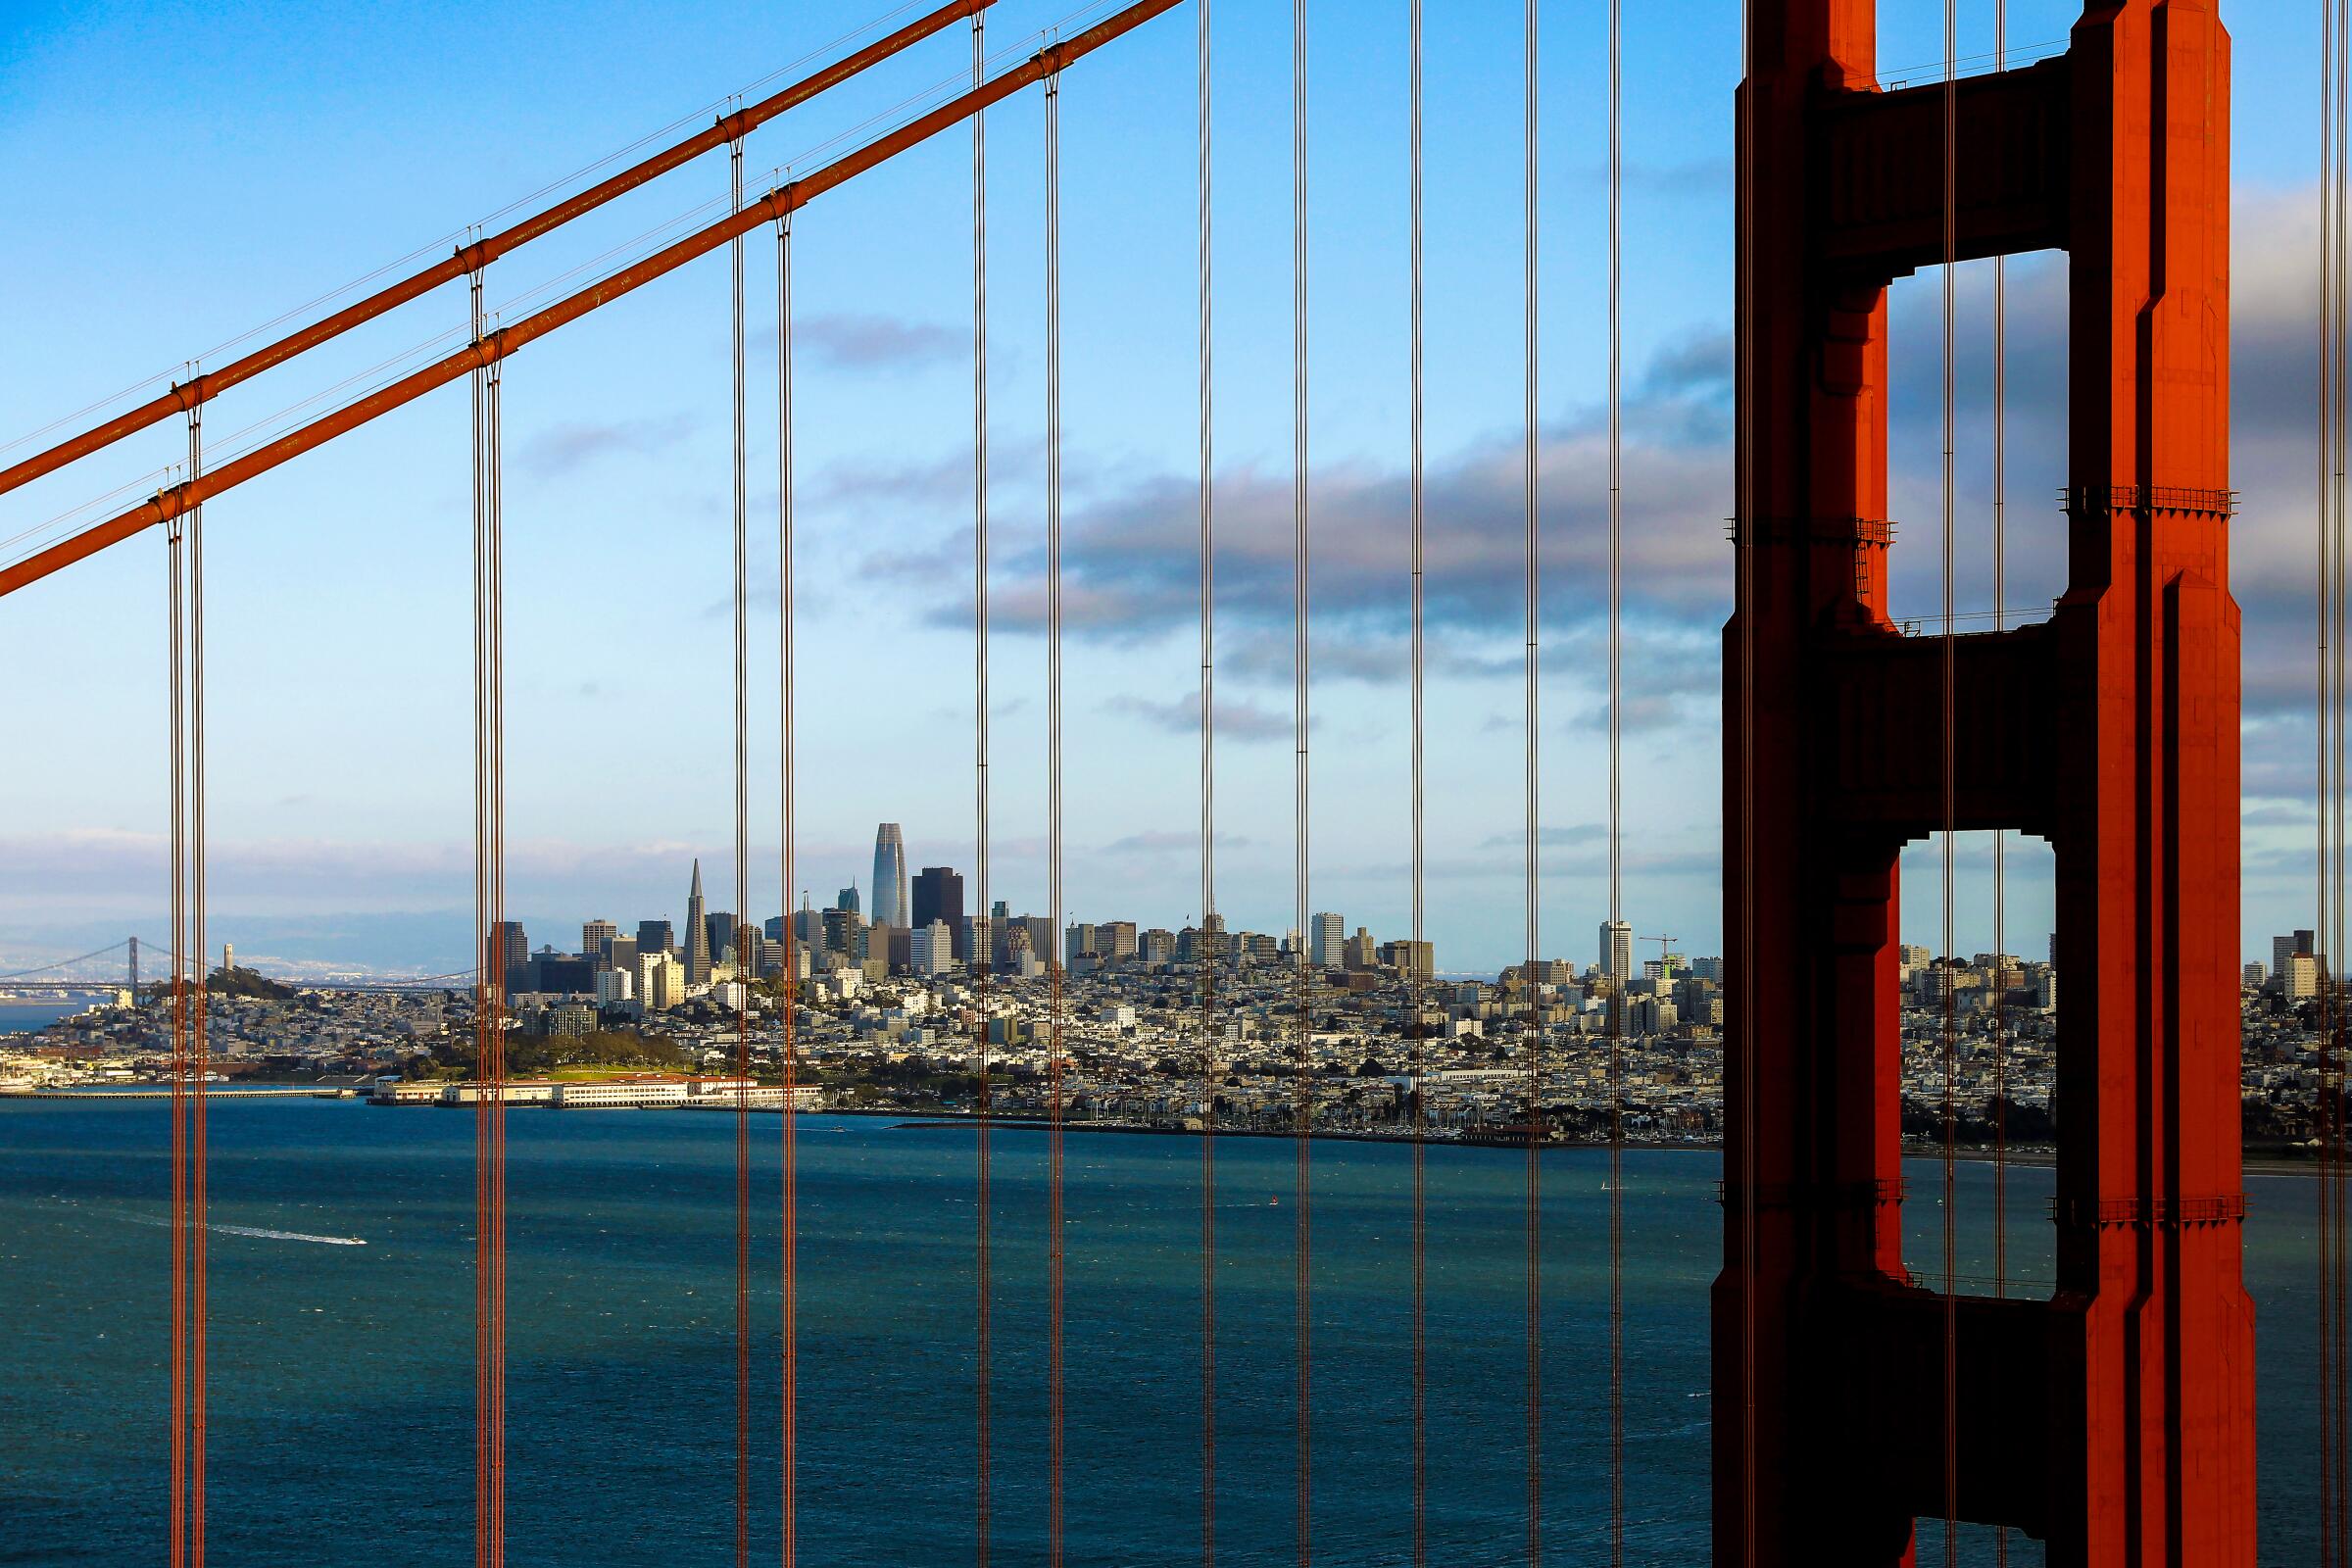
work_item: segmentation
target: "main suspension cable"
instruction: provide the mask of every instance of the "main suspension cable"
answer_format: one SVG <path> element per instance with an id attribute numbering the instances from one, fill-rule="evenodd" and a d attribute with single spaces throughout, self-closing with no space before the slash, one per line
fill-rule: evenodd
<path id="1" fill-rule="evenodd" d="M 1048 879 L 1052 928 L 1057 932 L 1063 917 L 1062 848 L 1062 628 L 1058 71 L 1048 74 L 1045 85 L 1045 196 L 1048 602 Z M 1050 943 L 1050 1044 L 1048 1065 L 1050 1106 L 1048 1253 L 1049 1295 L 1049 1563 L 1059 1568 L 1064 1549 L 1064 1248 L 1063 1123 L 1066 943 Z"/>
<path id="2" fill-rule="evenodd" d="M 1214 518 L 1211 139 L 1211 0 L 1197 0 L 1197 221 L 1198 237 L 1197 377 L 1200 535 L 1200 1061 L 1202 1104 L 1200 1157 L 1200 1530 L 1202 1568 L 1212 1568 L 1216 1549 L 1216 1106 L 1218 1092 L 1218 1020 L 1215 989 L 1218 941 L 1215 920 Z"/>
<path id="3" fill-rule="evenodd" d="M 976 902 L 966 956 L 975 973 L 974 1046 L 978 1066 L 975 1143 L 975 1552 L 978 1568 L 988 1568 L 992 1518 L 992 1245 L 990 986 L 998 940 L 990 900 L 989 442 L 986 168 L 985 109 L 972 114 L 972 242 L 974 594 L 974 781 Z M 975 13 L 971 22 L 972 74 L 975 91 L 985 79 L 984 16 Z"/>
<path id="4" fill-rule="evenodd" d="M 1424 551 L 1425 487 L 1423 0 L 1410 0 L 1410 622 L 1411 739 L 1410 744 L 1411 870 L 1410 1069 L 1412 1077 L 1411 1350 L 1412 1373 L 1413 1563 L 1422 1568 L 1428 1561 L 1427 1372 L 1427 1154 L 1428 1129 L 1426 1083 L 1425 808 L 1425 753 L 1426 749 Z"/>
<path id="5" fill-rule="evenodd" d="M 781 1116 L 782 1213 L 781 1524 L 783 1568 L 796 1568 L 798 1541 L 798 1039 L 799 913 L 790 901 L 796 880 L 796 641 L 793 359 L 791 262 L 792 214 L 787 211 L 776 223 L 776 289 L 778 414 L 778 538 L 781 872 L 783 910 L 783 1110 Z"/>
<path id="6" fill-rule="evenodd" d="M 1309 928 L 1309 635 L 1307 265 L 1307 0 L 1293 0 L 1294 236 L 1294 776 L 1296 930 L 1295 972 L 1295 1250 L 1296 1550 L 1301 1568 L 1311 1563 L 1312 1445 L 1311 1191 L 1311 1072 L 1312 985 L 1307 935 Z"/>

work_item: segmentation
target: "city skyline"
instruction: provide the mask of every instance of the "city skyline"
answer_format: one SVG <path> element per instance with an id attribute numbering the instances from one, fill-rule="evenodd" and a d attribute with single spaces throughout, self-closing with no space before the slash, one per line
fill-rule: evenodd
<path id="1" fill-rule="evenodd" d="M 436 16 L 392 30 L 360 17 L 270 15 L 272 74 L 247 136 L 101 169 L 86 144 L 88 115 L 111 105 L 141 115 L 250 95 L 252 62 L 224 55 L 208 29 L 34 17 L 10 71 L 27 223 L 0 257 L 46 304 L 11 346 L 45 375 L 0 379 L 0 438 L 37 426 L 153 368 L 155 343 L 185 355 L 571 170 L 734 78 L 825 41 L 824 19 L 745 14 L 722 47 L 624 3 L 596 12 L 650 39 L 598 92 L 517 94 L 479 64 L 535 45 L 529 10 Z M 723 265 L 713 260 L 511 367 L 506 389 L 514 578 L 509 905 L 543 924 L 649 906 L 673 857 L 727 858 L 729 798 L 716 705 L 669 672 L 722 667 L 726 423 Z M 387 486 L 371 468 L 387 448 L 322 452 L 214 511 L 213 907 L 306 948 L 369 956 L 337 935 L 373 921 L 439 920 L 464 951 L 468 872 L 461 613 L 437 592 L 465 556 L 465 416 L 455 402 L 396 422 L 413 455 Z M 804 860 L 812 887 L 859 874 L 875 817 L 914 824 L 922 862 L 970 864 L 968 169 L 945 151 L 811 215 L 801 243 Z M 1163 97 L 1190 81 L 1184 29 L 1144 31 L 1069 90 L 1070 892 L 1147 888 L 1173 914 L 1197 885 L 1197 664 L 1179 625 L 1195 491 L 1188 312 L 1122 320 L 1096 276 L 1183 293 L 1192 138 L 1152 116 L 1141 138 L 1105 146 L 1112 102 Z M 1660 927 L 1719 947 L 1716 696 L 1710 662 L 1729 600 L 1729 88 L 1740 64 L 1735 29 L 1705 7 L 1670 0 L 1628 20 L 1626 872 Z M 1316 750 L 1312 894 L 1365 911 L 1364 924 L 1402 929 L 1409 899 L 1401 713 L 1405 375 L 1400 28 L 1331 29 L 1311 59 Z M 1512 274 L 1478 238 L 1517 210 L 1512 180 L 1482 150 L 1513 135 L 1514 110 L 1470 89 L 1480 52 L 1515 46 L 1507 18 L 1449 17 L 1430 63 L 1431 933 L 1447 952 L 1496 966 L 1521 948 L 1516 651 L 1493 637 L 1498 592 L 1516 596 L 1517 329 L 1464 306 Z M 2307 515 L 2312 110 L 2299 94 L 2255 94 L 2239 105 L 2237 590 L 2245 608 L 2248 680 L 2243 929 L 2308 925 Z M 155 650 L 85 630 L 160 594 L 160 563 L 118 558 L 20 595 L 0 656 L 42 670 L 0 710 L 0 726 L 72 737 L 62 756 L 0 783 L 0 942 L 70 945 L 74 932 L 156 932 L 165 895 L 161 771 L 138 749 L 162 724 Z M 1219 312 L 1220 904 L 1253 925 L 1289 904 L 1287 279 L 1236 285 Z M 1543 926 L 1588 929 L 1603 905 L 1594 234 L 1572 215 L 1546 230 L 1542 264 L 1545 556 Z M 1042 885 L 1037 510 L 1041 318 L 1033 113 L 991 116 L 1007 152 L 992 176 L 997 713 L 992 875 L 1001 887 Z M 1219 252 L 1231 261 L 1287 251 L 1279 25 L 1238 7 L 1218 13 Z M 1935 515 L 1935 360 L 1930 280 L 1898 285 L 1893 514 Z M 1979 266 L 1959 279 L 1962 604 L 1988 603 L 1987 368 L 1979 350 L 1990 277 Z M 1575 215 L 1599 172 L 1592 108 L 1565 74 L 1595 19 L 1565 16 L 1549 51 L 1544 199 Z M 928 85 L 955 64 L 945 44 L 753 139 L 758 170 Z M 2027 258 L 2010 270 L 2019 400 L 2062 379 L 2048 361 L 2065 270 Z M 673 210 L 625 205 L 502 268 L 498 298 L 638 233 Z M 2038 503 L 2013 509 L 2010 602 L 2028 619 L 2053 590 L 2064 528 Z M 2011 420 L 2011 495 L 2043 498 L 2063 481 L 2049 410 L 2020 402 Z M 2301 70 L 2300 31 L 2266 12 L 2233 18 L 2239 70 Z M 659 707 L 689 720 L 652 745 L 605 746 L 594 789 L 561 759 Z M 350 550 L 371 605 L 351 611 L 275 592 L 271 571 L 321 580 Z M 2047 924 L 2047 856 L 2013 837 L 2012 915 L 2026 930 Z M 279 130 L 352 149 L 381 172 L 357 203 L 332 159 L 287 161 Z M 1933 551 L 1894 551 L 1896 613 L 1932 613 Z M 1926 62 L 1941 52 L 1928 20 L 1891 10 L 1882 24 L 1883 57 Z M 596 355 L 628 354 L 649 368 L 629 388 L 581 399 Z M 1982 927 L 1990 900 L 1983 845 L 1964 846 L 1961 916 Z M 28 486 L 24 516 L 47 516 L 84 500 L 88 475 Z M 777 847 L 772 788 L 754 788 L 755 889 Z M 66 268 L 32 236 L 70 220 L 100 266 Z M 1053 18 L 1045 7 L 1001 0 L 989 36 L 1009 41 Z M 305 394 L 294 382 L 224 404 L 225 430 Z M 2067 7 L 2018 0 L 2013 36 L 2056 38 Z M 152 303 L 158 223 L 178 237 L 170 309 Z M 773 781 L 772 705 L 754 701 L 754 779 Z M 180 62 L 162 97 L 123 98 L 161 47 Z M 466 135 L 507 135 L 513 161 L 484 166 L 461 151 Z M 752 473 L 773 460 L 771 410 L 755 407 Z M 878 251 L 859 237 L 883 212 L 914 229 Z M 300 711 L 314 743 L 249 745 Z M 410 341 L 362 336 L 356 368 Z M 1988 48 L 1987 18 L 1963 18 L 1962 48 Z M 98 212 L 81 198 L 107 179 L 122 199 Z M 755 641 L 773 631 L 773 600 L 755 604 Z M 1907 858 L 1915 886 L 1936 864 L 1925 844 Z"/>

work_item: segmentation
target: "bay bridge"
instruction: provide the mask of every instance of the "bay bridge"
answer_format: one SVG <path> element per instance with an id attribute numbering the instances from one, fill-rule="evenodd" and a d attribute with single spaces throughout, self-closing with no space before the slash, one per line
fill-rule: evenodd
<path id="1" fill-rule="evenodd" d="M 2019 63 L 1959 56 L 1953 0 L 1935 80 L 1882 82 L 1874 0 L 1749 0 L 1737 101 L 1735 612 L 1723 637 L 1723 927 L 1728 942 L 1722 1265 L 1712 1290 L 1711 1530 L 1716 1562 L 1741 1565 L 1959 1561 L 1963 1526 L 1990 1527 L 2067 1565 L 2251 1565 L 2256 1558 L 2254 1313 L 2241 1279 L 2245 1204 L 2238 1088 L 2239 612 L 2230 591 L 2230 44 L 2215 0 L 2088 0 L 2063 51 Z M 142 430 L 178 427 L 185 460 L 169 483 L 94 514 L 32 527 L 0 545 L 0 598 L 32 592 L 102 552 L 162 547 L 167 574 L 171 931 L 163 946 L 174 1029 L 169 1539 L 172 1568 L 204 1563 L 208 1547 L 207 510 L 233 519 L 238 489 L 406 406 L 465 386 L 470 412 L 474 1067 L 503 1084 L 507 976 L 492 934 L 508 919 L 505 363 L 709 261 L 725 275 L 734 458 L 730 474 L 736 910 L 752 908 L 755 796 L 785 827 L 777 881 L 797 887 L 795 230 L 923 144 L 968 139 L 971 168 L 973 729 L 969 739 L 979 908 L 990 907 L 989 125 L 1022 114 L 1042 122 L 1049 907 L 1063 909 L 1063 428 L 1060 93 L 1065 75 L 1190 17 L 1197 52 L 1200 908 L 1218 909 L 1211 0 L 1135 0 L 1009 47 L 990 41 L 992 0 L 949 0 L 615 172 L 94 422 L 70 417 L 0 470 L 0 495 L 112 453 Z M 2054 1277 L 2047 1294 L 1964 1292 L 1952 1215 L 1956 1073 L 1946 1071 L 1939 1266 L 1905 1256 L 1898 1077 L 1898 863 L 1906 843 L 1939 840 L 1945 953 L 1959 833 L 2031 834 L 2052 846 L 2060 1016 Z M 2041 250 L 2069 256 L 2067 584 L 2048 618 L 1969 630 L 1955 601 L 1955 270 Z M 825 1559 L 800 1535 L 795 981 L 786 923 L 781 1193 L 754 1201 L 749 1101 L 737 1106 L 734 1556 Z M 2347 25 L 2330 5 L 2322 420 L 2319 886 L 2325 951 L 2342 946 Z M 1892 614 L 1887 292 L 1915 272 L 1942 280 L 1942 615 L 1925 624 Z M 1294 878 L 1299 931 L 1312 873 L 1308 24 L 1328 8 L 1293 0 L 1290 268 Z M 1521 101 L 1526 959 L 1541 960 L 1538 60 L 1544 22 L 1565 7 L 1525 0 L 1523 57 L 1494 89 Z M 207 450 L 204 417 L 216 401 L 368 323 L 462 288 L 469 324 L 461 347 L 402 369 L 257 443 Z M 508 320 L 485 303 L 485 280 L 516 252 L 616 198 L 723 154 L 725 210 Z M 475 1100 L 474 1433 L 476 1568 L 502 1568 L 507 1523 L 507 1107 Z M 2319 1534 L 2330 1564 L 2352 1560 L 2352 1401 L 2339 1036 L 2333 981 L 2320 1049 L 2323 1492 Z M 1410 32 L 1411 874 L 1414 942 L 1422 941 L 1426 810 L 1422 1 L 1328 11 L 1334 24 Z M 1608 920 L 1623 922 L 1622 0 L 1607 0 Z M 927 43 L 958 50 L 958 82 L 856 144 L 760 189 L 744 145 L 809 101 Z M 1318 1468 L 1311 1294 L 1316 1238 L 1307 1037 L 1318 978 L 1297 955 L 1293 1540 L 1303 1566 L 1336 1479 Z M 1542 1032 L 1524 1034 L 1526 1249 L 1524 1509 L 1496 1561 L 1559 1557 L 1545 1502 Z M 1047 1560 L 1090 1560 L 1064 1516 L 1066 1319 L 1061 964 L 1050 961 Z M 1642 1326 L 1625 1308 L 1619 999 L 1609 1002 L 1606 1521 L 1595 1533 L 1611 1562 L 1627 1561 L 1625 1365 Z M 993 1513 L 989 1038 L 983 1021 L 975 1168 L 975 1561 L 1004 1554 Z M 1199 1554 L 1218 1553 L 1217 1126 L 1200 1135 Z M 1426 1141 L 1413 1144 L 1409 1557 L 1431 1561 Z M 777 511 L 754 523 L 749 455 L 755 244 L 772 254 Z M 757 1212 L 781 1226 L 781 1323 L 754 1333 L 751 1237 Z M 1224 1002 L 1217 962 L 1204 963 L 1193 1065 L 1214 1105 Z M 752 535 L 773 527 L 779 636 L 752 648 Z M 754 703 L 776 706 L 781 754 L 755 779 Z M 754 1540 L 755 1491 L 780 1495 L 780 1540 Z M 754 1410 L 755 1358 L 780 1369 L 781 1399 Z M 755 1474 L 754 1432 L 776 1432 L 776 1474 Z"/>

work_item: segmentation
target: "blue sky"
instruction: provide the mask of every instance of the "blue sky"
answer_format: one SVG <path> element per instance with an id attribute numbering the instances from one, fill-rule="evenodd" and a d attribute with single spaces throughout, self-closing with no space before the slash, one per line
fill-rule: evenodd
<path id="1" fill-rule="evenodd" d="M 0 282 L 18 307 L 0 338 L 0 442 L 107 398 L 411 253 L 442 255 L 469 223 L 665 126 L 684 135 L 753 85 L 876 20 L 867 5 L 28 5 L 0 45 L 0 158 L 15 172 Z M 689 858 L 700 855 L 715 904 L 731 903 L 727 263 L 710 258 L 535 346 L 506 375 L 511 908 L 567 944 L 582 917 L 681 914 Z M 466 396 L 452 388 L 246 487 L 209 511 L 215 930 L 255 952 L 454 967 L 464 957 L 469 802 Z M 819 200 L 798 226 L 801 875 L 818 898 L 866 872 L 873 823 L 905 823 L 910 866 L 971 863 L 969 140 L 959 131 Z M 1180 9 L 1070 72 L 1063 88 L 1068 910 L 1174 926 L 1198 910 L 1194 613 L 1193 12 Z M 1719 947 L 1715 632 L 1729 604 L 1730 92 L 1738 74 L 1737 8 L 1727 0 L 1627 6 L 1627 915 L 1693 952 Z M 1428 923 L 1445 968 L 1491 968 L 1520 954 L 1519 6 L 1486 0 L 1433 7 L 1427 43 L 1431 676 Z M 1312 13 L 1313 907 L 1402 935 L 1409 911 L 1402 672 L 1406 417 L 1405 4 L 1317 2 Z M 1227 0 L 1215 17 L 1221 905 L 1238 924 L 1290 923 L 1290 90 L 1288 9 Z M 2309 918 L 2305 697 L 2315 39 L 2302 8 L 2236 6 L 2238 595 L 2248 608 L 2246 945 Z M 162 547 L 148 538 L 14 597 L 0 614 L 0 956 L 162 931 Z M 1603 913 L 1602 399 L 1605 184 L 1600 4 L 1546 4 L 1541 121 L 1545 603 L 1543 949 L 1588 960 Z M 1042 907 L 1043 645 L 1041 103 L 1033 91 L 990 116 L 996 879 L 1014 907 Z M 754 853 L 751 903 L 781 904 L 774 847 L 773 246 L 747 246 L 754 518 Z M 2063 258 L 2013 268 L 2020 379 L 2012 416 L 2012 601 L 2044 602 L 2058 589 L 2058 517 L 2041 512 L 2064 470 L 2040 404 L 2056 390 Z M 1897 612 L 1936 597 L 1936 280 L 1906 279 L 1894 298 Z M 488 297 L 516 310 L 708 217 L 727 177 L 717 154 L 499 265 Z M 214 405 L 215 461 L 282 411 L 377 377 L 463 325 L 462 290 L 445 290 Z M 748 179 L 818 160 L 969 68 L 961 28 L 757 132 Z M 1963 277 L 1962 601 L 1984 602 L 1989 558 L 1988 268 Z M 162 428 L 0 501 L 0 536 L 34 528 L 126 483 L 141 495 L 180 446 Z M 2048 923 L 2048 853 L 2013 840 L 2009 947 L 2037 955 Z M 1888 74 L 1933 75 L 1941 7 L 1885 7 Z M 1015 0 L 990 14 L 991 51 L 1021 55 L 1072 13 Z M 1989 946 L 1989 879 L 1981 842 L 1966 846 L 1957 946 Z M 2008 34 L 2024 53 L 2062 41 L 2075 8 L 2013 0 Z M 1963 53 L 1990 47 L 1989 0 L 1964 7 Z"/>

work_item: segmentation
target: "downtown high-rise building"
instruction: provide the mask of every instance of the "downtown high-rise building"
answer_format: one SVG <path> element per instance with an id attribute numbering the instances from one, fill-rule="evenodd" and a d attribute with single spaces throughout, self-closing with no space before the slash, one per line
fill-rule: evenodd
<path id="1" fill-rule="evenodd" d="M 956 957 L 968 957 L 963 910 L 963 877 L 949 866 L 923 867 L 911 883 L 911 908 L 909 924 L 919 930 L 936 921 L 944 921 L 951 930 Z"/>
<path id="2" fill-rule="evenodd" d="M 1346 932 L 1344 915 L 1337 912 L 1316 912 L 1310 918 L 1308 930 L 1308 957 L 1311 964 L 1323 968 L 1338 967 L 1342 962 Z"/>
<path id="3" fill-rule="evenodd" d="M 2273 956 L 2271 970 L 2274 975 L 2284 976 L 2289 973 L 2293 958 L 2298 956 L 2314 956 L 2316 947 L 2315 931 L 2310 930 L 2296 930 L 2290 935 L 2273 937 Z"/>
<path id="4" fill-rule="evenodd" d="M 490 955 L 501 985 L 511 995 L 533 990 L 527 936 L 520 922 L 501 921 L 494 925 L 491 936 Z"/>
<path id="5" fill-rule="evenodd" d="M 601 966 L 607 958 L 606 944 L 618 935 L 618 927 L 613 921 L 603 919 L 593 919 L 583 923 L 580 955 Z"/>
<path id="6" fill-rule="evenodd" d="M 878 824 L 874 849 L 871 885 L 872 905 L 870 915 L 873 924 L 902 927 L 909 925 L 908 880 L 900 824 L 893 822 Z"/>
<path id="7" fill-rule="evenodd" d="M 639 921 L 637 933 L 637 946 L 640 956 L 670 952 L 674 947 L 674 935 L 671 921 L 653 919 Z"/>
<path id="8" fill-rule="evenodd" d="M 641 944 L 635 938 L 615 936 L 605 944 L 604 969 L 624 971 L 633 976 L 636 972 Z"/>
<path id="9" fill-rule="evenodd" d="M 711 964 L 705 903 L 698 858 L 694 861 L 686 919 L 686 985 L 695 986 L 709 982 Z"/>
<path id="10" fill-rule="evenodd" d="M 1629 921 L 1603 921 L 1599 927 L 1599 947 L 1598 965 L 1603 977 L 1623 982 L 1630 980 L 1635 972 L 1634 956 L 1635 930 Z"/>
<path id="11" fill-rule="evenodd" d="M 731 911 L 707 911 L 704 917 L 706 947 L 713 965 L 718 963 L 727 950 L 736 945 L 736 915 Z"/>

